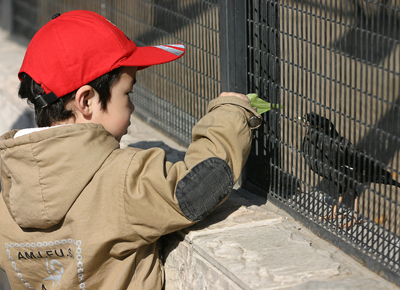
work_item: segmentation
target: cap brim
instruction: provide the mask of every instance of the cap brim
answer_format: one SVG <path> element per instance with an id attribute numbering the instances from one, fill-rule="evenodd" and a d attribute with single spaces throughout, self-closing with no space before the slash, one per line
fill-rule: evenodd
<path id="1" fill-rule="evenodd" d="M 151 46 L 141 47 L 137 47 L 137 50 L 128 58 L 123 61 L 122 66 L 137 66 L 138 70 L 143 69 L 150 66 L 157 65 L 170 62 L 175 60 L 183 56 L 185 52 L 185 47 L 181 44 L 169 44 L 167 45 Z"/>

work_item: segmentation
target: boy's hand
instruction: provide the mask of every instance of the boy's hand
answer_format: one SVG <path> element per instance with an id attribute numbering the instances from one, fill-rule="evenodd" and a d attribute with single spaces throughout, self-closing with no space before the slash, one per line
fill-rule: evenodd
<path id="1" fill-rule="evenodd" d="M 228 96 L 234 96 L 239 98 L 245 101 L 249 104 L 251 103 L 249 98 L 246 95 L 238 93 L 232 92 L 222 92 L 219 97 Z"/>

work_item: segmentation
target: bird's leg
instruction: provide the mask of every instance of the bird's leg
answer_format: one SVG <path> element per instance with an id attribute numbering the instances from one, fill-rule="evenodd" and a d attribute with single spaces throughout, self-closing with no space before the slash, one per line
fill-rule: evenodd
<path id="1" fill-rule="evenodd" d="M 341 228 L 349 228 L 353 226 L 353 225 L 357 223 L 358 219 L 358 196 L 356 196 L 354 200 L 354 209 L 352 215 L 352 219 L 348 222 L 342 226 L 338 227 Z"/>
<path id="2" fill-rule="evenodd" d="M 342 203 L 343 198 L 341 194 L 338 199 L 338 203 L 335 204 L 333 210 L 332 214 L 336 219 L 338 216 L 337 214 L 338 210 L 338 205 Z"/>
<path id="3" fill-rule="evenodd" d="M 338 199 L 338 203 L 337 204 L 336 202 L 332 210 L 331 214 L 328 214 L 330 215 L 324 217 L 320 217 L 320 220 L 324 219 L 325 220 L 333 220 L 333 218 L 337 218 L 338 206 L 339 203 L 340 205 L 341 201 L 342 203 L 343 197 L 340 195 Z"/>

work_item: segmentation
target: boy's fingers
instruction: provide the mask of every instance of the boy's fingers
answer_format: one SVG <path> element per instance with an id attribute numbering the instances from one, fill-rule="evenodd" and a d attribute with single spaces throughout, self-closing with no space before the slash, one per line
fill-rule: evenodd
<path id="1" fill-rule="evenodd" d="M 232 92 L 223 92 L 220 94 L 220 98 L 222 96 L 234 96 L 239 98 L 245 101 L 250 104 L 250 100 L 249 99 L 246 95 L 238 93 Z"/>

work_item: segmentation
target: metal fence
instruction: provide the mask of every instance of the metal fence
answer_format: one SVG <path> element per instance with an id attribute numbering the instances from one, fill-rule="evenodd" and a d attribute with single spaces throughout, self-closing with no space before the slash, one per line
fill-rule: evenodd
<path id="1" fill-rule="evenodd" d="M 2 17 L 14 33 L 31 37 L 54 13 L 77 9 L 87 9 L 101 13 L 118 26 L 139 45 L 182 43 L 188 48 L 186 56 L 170 64 L 148 68 L 139 74 L 135 100 L 136 110 L 141 116 L 183 143 L 188 145 L 192 127 L 205 112 L 208 101 L 224 91 L 257 92 L 260 97 L 279 106 L 264 115 L 264 124 L 256 130 L 252 150 L 243 175 L 242 185 L 251 191 L 264 196 L 290 213 L 319 235 L 329 240 L 368 267 L 400 286 L 400 207 L 398 195 L 399 168 L 400 128 L 400 48 L 400 4 L 393 0 L 312 1 L 230 0 L 193 0 L 89 1 L 1 0 L 0 5 L 12 2 L 13 16 L 7 21 L 3 12 Z"/>
<path id="2" fill-rule="evenodd" d="M 400 119 L 400 51 L 398 46 L 400 38 L 400 4 L 393 1 L 287 1 L 261 1 L 247 1 L 247 91 L 254 91 L 269 101 L 280 105 L 280 109 L 271 110 L 265 117 L 265 124 L 257 131 L 247 169 L 247 187 L 262 194 L 268 192 L 270 200 L 281 206 L 298 218 L 320 235 L 330 240 L 363 263 L 399 285 L 400 281 L 400 228 L 399 179 Z"/>

